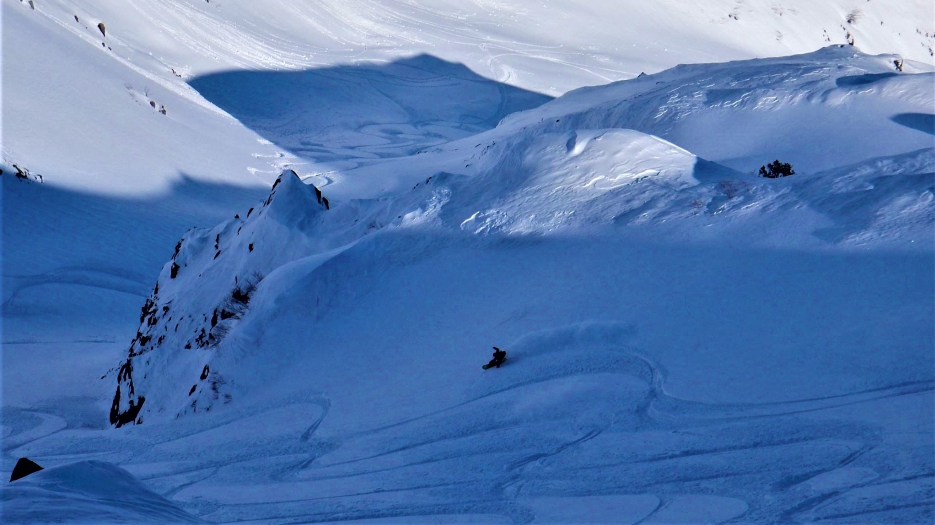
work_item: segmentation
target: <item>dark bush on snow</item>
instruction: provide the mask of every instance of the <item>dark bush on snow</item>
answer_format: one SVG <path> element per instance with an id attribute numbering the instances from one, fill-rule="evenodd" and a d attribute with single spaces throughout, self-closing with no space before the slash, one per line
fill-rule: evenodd
<path id="1" fill-rule="evenodd" d="M 781 163 L 778 159 L 773 162 L 765 166 L 761 166 L 759 172 L 759 176 L 767 178 L 779 178 L 796 174 L 790 163 Z"/>

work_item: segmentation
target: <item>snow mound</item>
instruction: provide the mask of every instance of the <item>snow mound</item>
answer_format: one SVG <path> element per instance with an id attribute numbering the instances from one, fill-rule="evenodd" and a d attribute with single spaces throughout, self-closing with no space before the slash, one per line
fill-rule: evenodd
<path id="1" fill-rule="evenodd" d="M 517 113 L 504 120 L 502 127 L 514 130 L 541 124 L 551 131 L 578 129 L 628 128 L 659 136 L 710 160 L 748 173 L 777 157 L 811 173 L 877 157 L 897 154 L 931 146 L 931 134 L 899 122 L 898 115 L 907 113 L 930 114 L 935 102 L 935 93 L 931 88 L 935 74 L 928 69 L 903 68 L 899 72 L 894 65 L 895 55 L 868 56 L 849 46 L 830 46 L 812 53 L 787 57 L 712 64 L 681 65 L 663 72 L 605 86 L 579 89 L 531 111 Z M 866 141 L 868 130 L 874 130 L 874 140 Z"/>
<path id="2" fill-rule="evenodd" d="M 6 485 L 0 491 L 2 502 L 2 516 L 4 523 L 204 523 L 148 488 L 127 471 L 110 463 L 99 461 L 82 461 L 41 471 Z"/>
<path id="3" fill-rule="evenodd" d="M 480 169 L 482 174 L 464 184 L 452 199 L 453 217 L 461 229 L 473 233 L 545 233 L 560 229 L 566 231 L 583 226 L 605 224 L 643 204 L 653 194 L 677 195 L 681 191 L 699 184 L 698 176 L 707 177 L 717 174 L 723 177 L 739 176 L 727 168 L 715 167 L 703 176 L 695 172 L 700 165 L 710 165 L 689 152 L 657 137 L 626 129 L 584 129 L 562 133 L 521 134 L 501 144 L 494 144 L 489 154 L 482 153 L 479 160 L 486 165 Z"/>

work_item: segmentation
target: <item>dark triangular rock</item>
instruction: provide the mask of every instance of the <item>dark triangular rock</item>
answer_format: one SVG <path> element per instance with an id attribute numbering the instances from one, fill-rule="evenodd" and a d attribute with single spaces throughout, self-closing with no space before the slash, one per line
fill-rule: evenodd
<path id="1" fill-rule="evenodd" d="M 18 460 L 12 472 L 10 480 L 11 482 L 30 475 L 36 472 L 43 470 L 41 466 L 27 458 L 23 457 Z"/>

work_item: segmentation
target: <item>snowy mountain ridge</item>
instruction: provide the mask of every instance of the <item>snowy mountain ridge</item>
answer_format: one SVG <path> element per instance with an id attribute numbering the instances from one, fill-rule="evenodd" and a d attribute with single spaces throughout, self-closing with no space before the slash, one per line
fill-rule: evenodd
<path id="1" fill-rule="evenodd" d="M 47 182 L 74 189 L 125 195 L 163 193 L 183 173 L 206 181 L 226 180 L 242 186 L 269 185 L 285 166 L 304 174 L 339 169 L 374 157 L 408 154 L 412 143 L 429 144 L 460 137 L 474 124 L 444 119 L 426 122 L 398 110 L 393 89 L 435 83 L 435 100 L 475 98 L 483 91 L 475 80 L 556 96 L 576 88 L 632 78 L 686 63 L 718 62 L 808 52 L 828 45 L 853 43 L 866 53 L 896 53 L 902 61 L 931 65 L 935 33 L 932 6 L 923 0 L 898 2 L 722 0 L 700 4 L 679 2 L 601 2 L 582 9 L 579 2 L 556 0 L 540 4 L 506 2 L 471 4 L 359 0 L 310 3 L 297 1 L 205 2 L 198 0 L 146 0 L 129 6 L 76 0 L 3 1 L 4 17 L 9 23 L 5 122 L 18 131 L 5 138 L 1 161 L 8 166 L 15 163 L 47 177 Z M 250 91 L 249 80 L 240 81 L 228 70 L 277 73 L 318 96 L 319 105 L 276 91 L 260 113 L 247 118 L 225 104 L 230 92 L 213 88 L 212 79 Z M 371 123 L 346 115 L 328 127 L 317 117 L 345 103 L 335 92 L 347 92 L 380 116 Z M 421 53 L 458 65 L 475 77 L 458 86 L 450 69 L 440 64 L 423 69 L 393 66 Z M 65 90 L 50 90 L 42 79 L 53 79 L 80 94 L 80 104 Z M 87 130 L 80 141 L 60 131 L 77 127 Z M 285 119 L 272 118 L 285 106 L 299 110 Z M 39 133 L 33 122 L 54 122 Z M 320 70 L 325 77 L 301 74 Z M 366 72 L 387 64 L 386 71 Z"/>

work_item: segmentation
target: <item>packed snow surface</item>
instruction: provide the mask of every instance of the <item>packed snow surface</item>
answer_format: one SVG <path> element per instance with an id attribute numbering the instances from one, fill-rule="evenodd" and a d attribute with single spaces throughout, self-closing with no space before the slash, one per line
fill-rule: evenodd
<path id="1" fill-rule="evenodd" d="M 4 16 L 2 472 L 26 455 L 47 469 L 0 487 L 1 521 L 481 523 L 930 523 L 935 517 L 935 306 L 935 88 L 931 56 L 933 7 L 926 2 L 722 2 L 508 3 L 142 1 L 130 3 L 4 0 Z M 757 168 L 776 159 L 792 163 L 797 174 L 776 180 L 756 177 Z M 494 344 L 509 353 L 504 367 L 482 371 Z"/>

